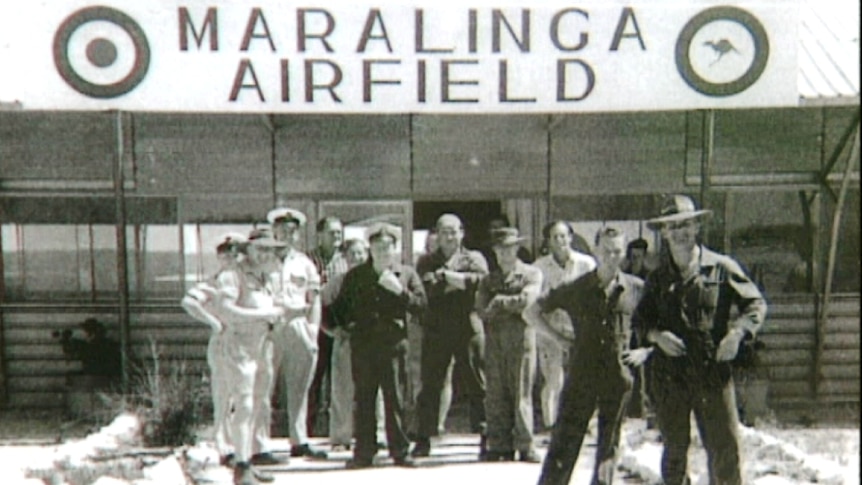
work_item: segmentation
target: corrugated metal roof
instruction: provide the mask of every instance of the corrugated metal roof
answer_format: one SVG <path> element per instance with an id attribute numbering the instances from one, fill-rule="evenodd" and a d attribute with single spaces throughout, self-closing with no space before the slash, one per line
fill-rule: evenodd
<path id="1" fill-rule="evenodd" d="M 860 101 L 860 5 L 858 0 L 807 0 L 802 3 L 800 13 L 801 19 L 799 31 L 800 42 L 798 87 L 801 105 L 858 105 Z"/>

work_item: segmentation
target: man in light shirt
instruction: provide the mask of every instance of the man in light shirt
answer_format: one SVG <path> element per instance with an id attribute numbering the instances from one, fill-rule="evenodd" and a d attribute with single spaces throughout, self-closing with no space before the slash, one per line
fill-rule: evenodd
<path id="1" fill-rule="evenodd" d="M 592 256 L 571 249 L 574 233 L 570 224 L 563 220 L 550 222 L 543 230 L 543 235 L 550 252 L 546 255 L 539 258 L 534 264 L 543 273 L 543 283 L 542 294 L 546 295 L 551 290 L 563 284 L 568 283 L 595 269 L 596 263 Z M 559 397 L 564 383 L 564 371 L 567 361 L 569 344 L 546 333 L 539 332 L 537 336 L 538 362 L 539 370 L 544 380 L 541 393 L 542 416 L 545 427 L 550 428 L 556 420 Z M 545 321 L 558 332 L 574 340 L 571 322 L 567 314 L 561 309 L 541 316 Z"/>

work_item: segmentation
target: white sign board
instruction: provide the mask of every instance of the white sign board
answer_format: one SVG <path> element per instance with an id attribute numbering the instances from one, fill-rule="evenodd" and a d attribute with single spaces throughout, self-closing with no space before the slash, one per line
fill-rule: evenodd
<path id="1" fill-rule="evenodd" d="M 527 2 L 468 0 L 456 3 L 371 1 L 325 2 L 174 0 L 128 1 L 53 0 L 49 2 L 16 1 L 0 3 L 0 103 L 18 102 L 24 110 L 96 110 L 301 113 L 442 113 L 581 112 L 796 106 L 798 4 L 786 1 L 716 2 L 620 1 Z"/>

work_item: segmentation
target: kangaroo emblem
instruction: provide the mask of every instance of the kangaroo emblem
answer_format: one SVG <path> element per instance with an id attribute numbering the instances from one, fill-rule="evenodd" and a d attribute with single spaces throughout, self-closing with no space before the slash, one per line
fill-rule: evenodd
<path id="1" fill-rule="evenodd" d="M 702 44 L 709 46 L 716 52 L 717 56 L 710 66 L 714 65 L 717 62 L 726 54 L 730 52 L 734 52 L 739 53 L 739 52 L 728 39 L 723 38 L 716 42 L 711 40 L 707 41 Z"/>

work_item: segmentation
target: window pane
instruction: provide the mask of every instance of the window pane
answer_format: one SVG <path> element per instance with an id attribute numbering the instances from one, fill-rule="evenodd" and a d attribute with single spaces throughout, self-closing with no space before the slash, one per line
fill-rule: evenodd
<path id="1" fill-rule="evenodd" d="M 134 269 L 130 270 L 129 283 L 131 295 L 140 299 L 166 297 L 178 297 L 182 292 L 179 226 L 173 225 L 154 225 L 128 226 L 127 233 L 127 245 L 129 249 L 129 267 Z"/>
<path id="2" fill-rule="evenodd" d="M 118 273 L 116 243 L 117 235 L 115 225 L 92 225 L 90 226 L 82 226 L 88 233 L 88 240 L 92 246 L 87 249 L 87 255 L 86 260 L 89 268 L 88 272 L 96 282 L 90 287 L 95 289 L 95 298 L 105 300 L 118 300 Z M 133 272 L 128 278 L 133 279 Z M 91 289 L 87 288 L 88 294 Z"/>
<path id="3" fill-rule="evenodd" d="M 27 225 L 7 224 L 2 226 L 4 268 L 7 300 L 12 301 L 57 299 L 74 300 L 117 299 L 115 238 L 112 225 L 71 225 L 31 224 Z"/>
<path id="4" fill-rule="evenodd" d="M 0 237 L 2 237 L 4 276 L 4 282 L 7 300 L 22 293 L 24 289 L 24 274 L 22 242 L 21 240 L 22 232 L 21 226 L 16 224 L 3 224 L 0 228 Z"/>

